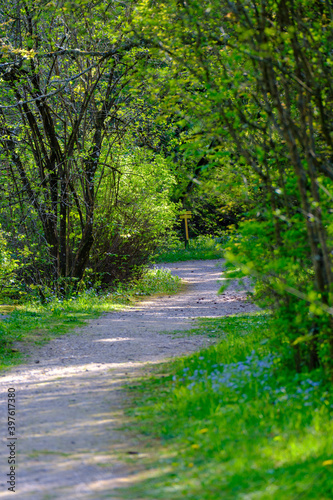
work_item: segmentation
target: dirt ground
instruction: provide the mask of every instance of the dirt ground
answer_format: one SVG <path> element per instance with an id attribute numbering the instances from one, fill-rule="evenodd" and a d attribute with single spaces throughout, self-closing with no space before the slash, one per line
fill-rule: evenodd
<path id="1" fill-rule="evenodd" d="M 32 349 L 26 363 L 0 375 L 1 393 L 1 426 L 0 499 L 18 498 L 24 500 L 78 499 L 85 500 L 117 499 L 116 488 L 136 479 L 136 471 L 119 460 L 119 453 L 133 452 L 133 441 L 129 442 L 119 428 L 123 421 L 124 394 L 122 388 L 123 384 L 146 369 L 153 363 L 192 352 L 208 345 L 213 340 L 198 336 L 176 336 L 171 332 L 192 328 L 197 317 L 215 317 L 256 310 L 255 306 L 246 300 L 246 284 L 242 287 L 231 286 L 223 295 L 216 295 L 223 282 L 222 260 L 207 261 L 191 261 L 163 265 L 182 278 L 187 284 L 183 292 L 174 296 L 155 297 L 119 312 L 106 313 L 76 331 L 53 340 L 43 347 Z M 7 490 L 8 457 L 7 410 L 7 391 L 10 386 L 16 389 L 17 463 L 16 494 Z"/>

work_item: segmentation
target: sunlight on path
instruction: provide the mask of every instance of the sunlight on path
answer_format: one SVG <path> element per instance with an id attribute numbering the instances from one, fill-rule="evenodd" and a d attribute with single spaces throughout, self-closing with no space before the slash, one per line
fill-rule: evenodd
<path id="1" fill-rule="evenodd" d="M 135 438 L 130 441 L 118 429 L 124 422 L 123 408 L 126 404 L 121 386 L 132 377 L 142 373 L 142 368 L 165 359 L 191 352 L 209 344 L 211 340 L 199 336 L 181 337 L 159 332 L 189 329 L 195 318 L 201 316 L 217 316 L 254 310 L 254 306 L 246 302 L 245 291 L 233 290 L 222 296 L 217 296 L 221 269 L 216 267 L 217 261 L 199 261 L 167 265 L 174 273 L 179 275 L 189 283 L 187 290 L 179 295 L 146 300 L 133 308 L 103 315 L 75 333 L 57 338 L 33 352 L 26 364 L 1 374 L 1 430 L 0 499 L 17 498 L 21 500 L 76 499 L 82 500 L 117 499 L 114 489 L 135 479 L 137 471 L 133 471 L 123 463 L 123 457 L 135 447 Z M 16 388 L 16 414 L 17 490 L 15 494 L 7 490 L 7 446 L 8 442 L 6 427 L 7 409 L 6 396 L 8 387 Z M 138 454 L 138 468 L 140 463 L 140 454 Z"/>

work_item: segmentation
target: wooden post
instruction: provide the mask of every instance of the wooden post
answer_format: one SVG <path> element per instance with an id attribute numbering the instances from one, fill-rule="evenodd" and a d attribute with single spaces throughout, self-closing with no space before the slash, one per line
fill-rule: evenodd
<path id="1" fill-rule="evenodd" d="M 189 239 L 188 224 L 188 220 L 191 219 L 192 214 L 190 211 L 186 211 L 186 212 L 180 215 L 180 217 L 184 222 L 184 226 L 185 232 L 184 230 L 185 242 L 185 250 L 187 247 Z"/>

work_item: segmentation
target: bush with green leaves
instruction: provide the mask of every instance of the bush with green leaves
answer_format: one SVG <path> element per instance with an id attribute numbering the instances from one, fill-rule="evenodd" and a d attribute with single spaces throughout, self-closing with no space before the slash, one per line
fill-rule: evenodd
<path id="1" fill-rule="evenodd" d="M 120 150 L 116 165 L 118 178 L 116 191 L 110 188 L 114 183 L 114 171 L 105 177 L 102 184 L 96 210 L 94 244 L 90 262 L 90 266 L 103 285 L 111 285 L 118 282 L 140 277 L 145 266 L 149 263 L 156 248 L 161 242 L 167 230 L 171 228 L 175 219 L 177 205 L 169 200 L 170 190 L 175 181 L 168 162 L 163 156 L 154 154 L 143 148 L 133 148 L 126 152 Z"/>
<path id="2" fill-rule="evenodd" d="M 178 125 L 183 128 L 183 146 L 191 158 L 206 156 L 205 169 L 220 170 L 219 188 L 236 198 L 242 185 L 244 199 L 249 198 L 255 201 L 252 220 L 243 224 L 225 256 L 248 274 L 255 276 L 265 302 L 276 310 L 282 343 L 286 338 L 294 354 L 297 369 L 324 364 L 327 373 L 333 374 L 333 266 L 332 211 L 333 173 L 332 163 L 333 145 L 332 41 L 332 9 L 328 2 L 257 0 L 243 2 L 239 0 L 176 1 L 148 3 L 144 0 L 137 3 L 132 23 L 132 33 L 149 43 L 151 57 L 164 58 L 165 65 L 154 69 L 154 78 L 148 79 L 153 95 L 163 95 L 166 115 L 171 107 L 179 117 Z"/>
<path id="3" fill-rule="evenodd" d="M 12 293 L 17 291 L 17 281 L 16 277 L 15 272 L 18 268 L 18 260 L 15 259 L 11 253 L 7 243 L 6 235 L 0 228 L 0 296 Z"/>
<path id="4" fill-rule="evenodd" d="M 300 221 L 297 212 L 284 223 L 284 230 L 281 234 L 280 245 L 276 240 L 274 214 L 267 209 L 261 220 L 253 219 L 243 221 L 231 237 L 225 247 L 226 266 L 230 277 L 235 279 L 244 276 L 252 276 L 255 284 L 253 298 L 261 307 L 271 309 L 274 317 L 272 325 L 276 333 L 274 342 L 288 364 L 292 364 L 298 371 L 317 368 L 321 364 L 330 372 L 332 368 L 332 362 L 330 354 L 331 330 L 330 312 L 316 289 L 314 281 L 314 273 L 311 263 L 310 251 L 304 226 Z"/>

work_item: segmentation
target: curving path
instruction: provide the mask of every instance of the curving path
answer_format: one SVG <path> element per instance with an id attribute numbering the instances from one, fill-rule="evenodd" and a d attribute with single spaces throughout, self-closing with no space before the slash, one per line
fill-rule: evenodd
<path id="1" fill-rule="evenodd" d="M 26 363 L 7 372 L 2 372 L 0 377 L 1 393 L 1 417 L 0 500 L 17 498 L 24 500 L 76 499 L 83 500 L 117 499 L 116 488 L 135 479 L 136 472 L 125 466 L 119 459 L 119 453 L 131 453 L 135 447 L 135 437 L 129 442 L 117 428 L 125 422 L 122 410 L 126 404 L 122 388 L 123 384 L 145 367 L 168 358 L 192 352 L 212 341 L 201 336 L 185 337 L 164 333 L 191 328 L 196 317 L 213 317 L 255 310 L 255 306 L 246 301 L 246 288 L 231 287 L 224 295 L 216 295 L 221 284 L 222 260 L 210 261 L 191 261 L 164 265 L 187 282 L 186 290 L 179 295 L 159 297 L 141 302 L 134 307 L 118 312 L 106 313 L 74 333 L 62 336 L 31 352 Z M 16 448 L 18 465 L 16 471 L 16 494 L 7 490 L 8 457 L 6 421 L 7 415 L 6 397 L 8 386 L 16 389 L 16 413 L 17 435 Z"/>

